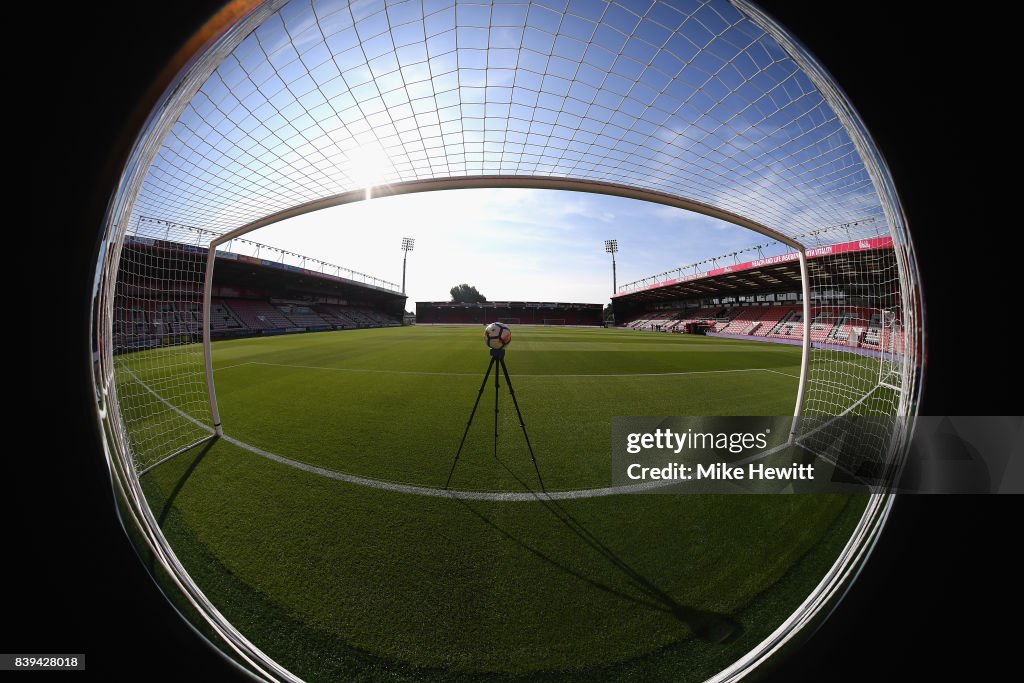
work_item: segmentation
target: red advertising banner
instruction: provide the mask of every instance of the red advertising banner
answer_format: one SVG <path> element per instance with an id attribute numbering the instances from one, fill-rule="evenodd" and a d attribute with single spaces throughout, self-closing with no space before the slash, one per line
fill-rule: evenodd
<path id="1" fill-rule="evenodd" d="M 718 268 L 698 273 L 683 275 L 676 278 L 658 282 L 632 291 L 615 294 L 613 298 L 631 295 L 637 292 L 649 290 L 735 272 L 739 272 L 798 260 L 798 252 L 793 251 L 783 254 Z M 893 243 L 891 237 L 880 237 L 860 240 L 810 249 L 805 252 L 808 259 L 839 255 L 846 253 L 893 248 Z"/>

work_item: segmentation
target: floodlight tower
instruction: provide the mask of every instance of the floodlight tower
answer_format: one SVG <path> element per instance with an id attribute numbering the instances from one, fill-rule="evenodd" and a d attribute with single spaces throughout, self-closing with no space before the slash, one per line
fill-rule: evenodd
<path id="1" fill-rule="evenodd" d="M 605 251 L 611 254 L 612 258 L 613 280 L 613 295 L 617 292 L 616 272 L 616 268 L 615 255 L 618 250 L 617 240 L 604 240 Z"/>
<path id="2" fill-rule="evenodd" d="M 403 259 L 402 288 L 402 294 L 405 294 L 406 288 L 405 289 L 406 277 L 406 267 L 407 253 L 414 250 L 415 238 L 402 238 L 401 248 L 404 252 Z"/>

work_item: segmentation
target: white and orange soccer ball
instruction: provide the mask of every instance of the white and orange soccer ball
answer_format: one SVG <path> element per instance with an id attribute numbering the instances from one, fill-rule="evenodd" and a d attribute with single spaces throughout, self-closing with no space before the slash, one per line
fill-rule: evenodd
<path id="1" fill-rule="evenodd" d="M 511 340 L 511 331 L 509 327 L 502 323 L 498 322 L 494 322 L 486 326 L 484 333 L 485 343 L 492 349 L 500 349 L 508 345 Z"/>

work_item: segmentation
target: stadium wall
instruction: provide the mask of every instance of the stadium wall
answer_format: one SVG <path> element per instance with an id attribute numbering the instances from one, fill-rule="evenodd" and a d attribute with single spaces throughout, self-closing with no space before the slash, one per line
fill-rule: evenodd
<path id="1" fill-rule="evenodd" d="M 484 302 L 477 304 L 463 304 L 451 302 L 416 302 L 416 325 L 442 324 L 485 324 L 496 321 L 503 321 L 515 324 L 532 325 L 601 326 L 603 306 L 598 304 L 546 302 Z"/>

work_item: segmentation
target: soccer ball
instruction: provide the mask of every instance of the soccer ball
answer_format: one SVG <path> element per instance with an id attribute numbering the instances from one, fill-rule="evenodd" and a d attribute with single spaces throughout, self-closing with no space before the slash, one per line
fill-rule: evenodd
<path id="1" fill-rule="evenodd" d="M 484 333 L 485 343 L 492 349 L 500 349 L 509 344 L 511 340 L 511 331 L 509 327 L 499 322 L 494 322 L 486 326 Z"/>

